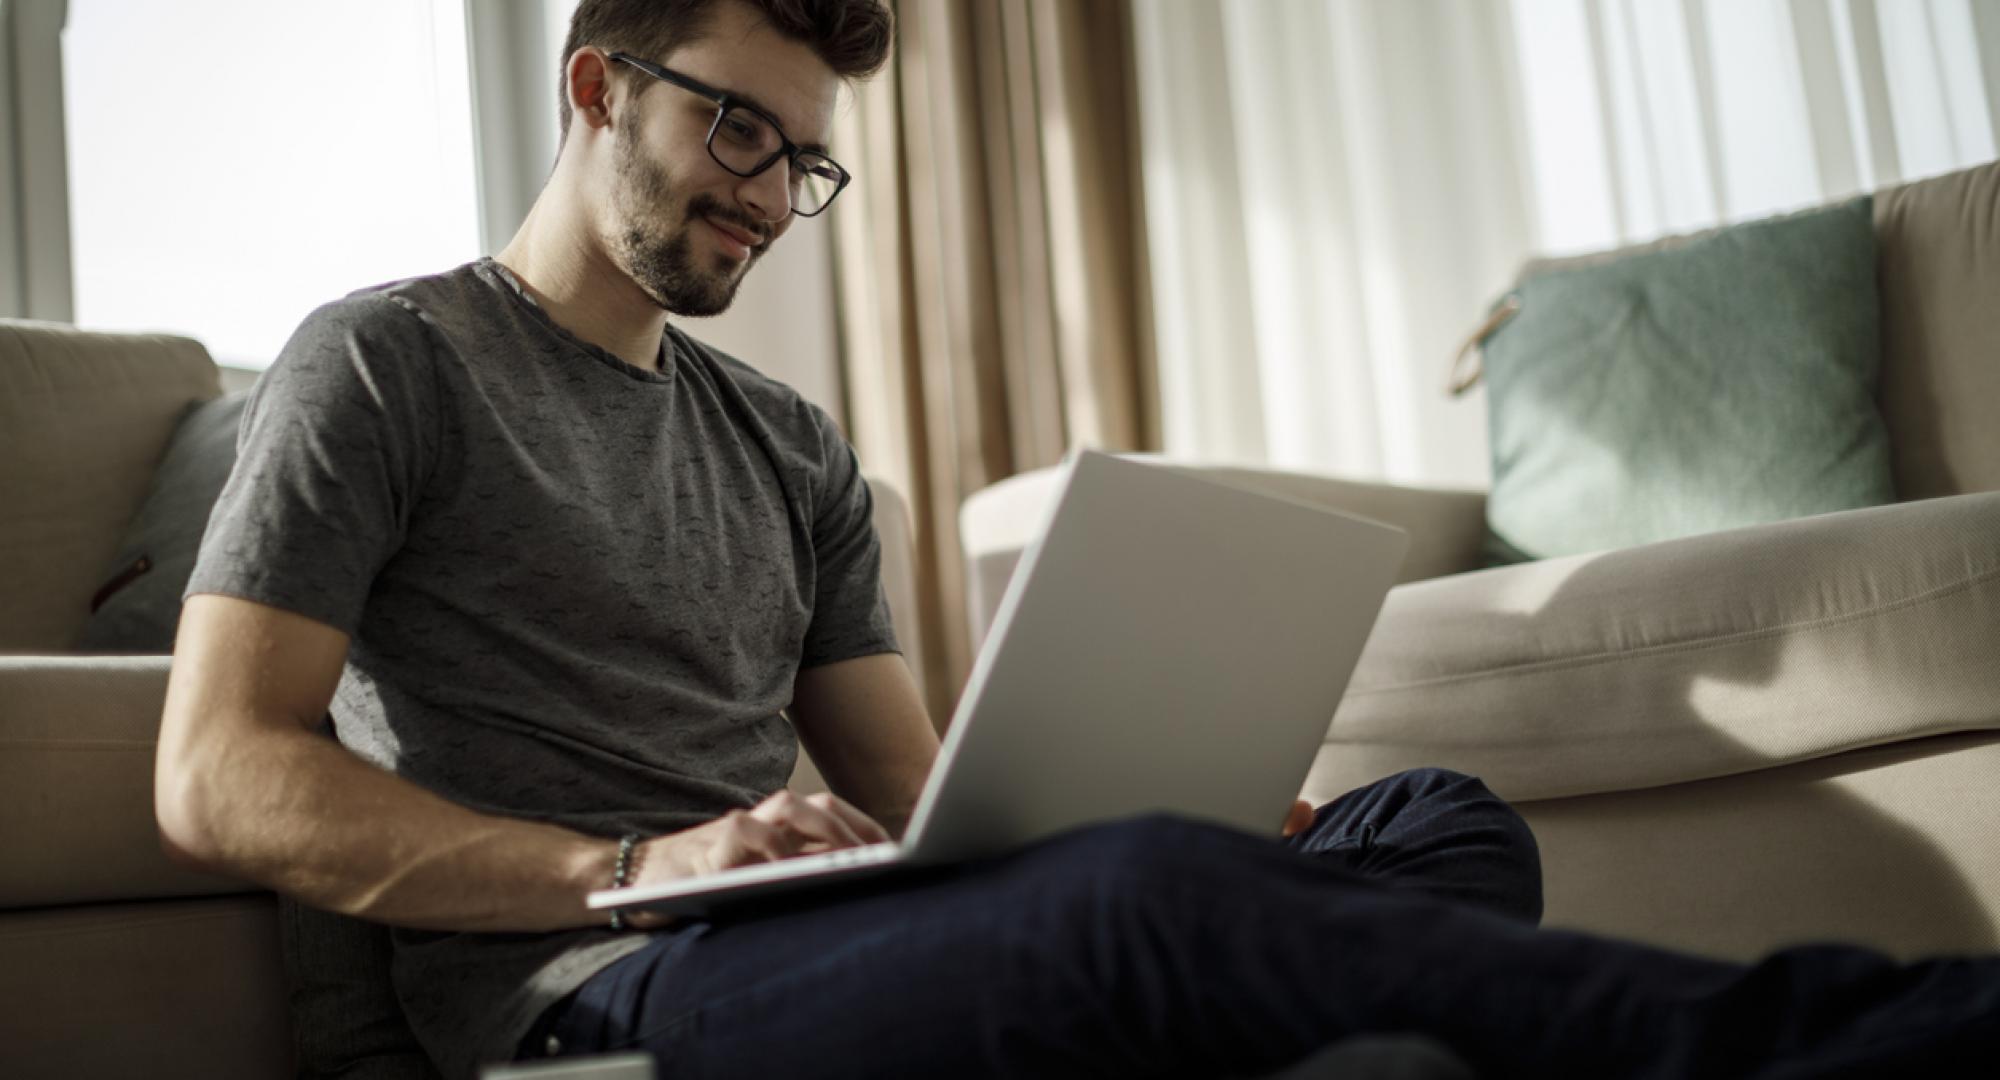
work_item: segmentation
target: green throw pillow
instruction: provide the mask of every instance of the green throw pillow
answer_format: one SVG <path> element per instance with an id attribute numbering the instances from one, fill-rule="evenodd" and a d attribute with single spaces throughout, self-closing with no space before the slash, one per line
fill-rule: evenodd
<path id="1" fill-rule="evenodd" d="M 1484 348 L 1493 472 L 1488 511 L 1488 564 L 1620 548 L 1683 536 L 1892 502 L 1887 436 L 1875 401 L 1880 355 L 1871 199 L 1861 198 L 1837 206 L 1718 230 L 1676 246 L 1528 276 L 1515 288 L 1521 310 L 1487 339 Z"/>

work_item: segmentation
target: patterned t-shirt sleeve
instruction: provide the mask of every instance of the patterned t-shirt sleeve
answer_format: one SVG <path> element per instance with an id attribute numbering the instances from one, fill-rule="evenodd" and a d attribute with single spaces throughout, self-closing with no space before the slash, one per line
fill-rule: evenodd
<path id="1" fill-rule="evenodd" d="M 306 319 L 250 393 L 238 433 L 238 460 L 212 512 L 185 595 L 217 592 L 287 609 L 354 635 L 375 575 L 401 545 L 415 504 L 439 450 L 439 406 L 429 330 L 416 314 L 385 297 L 352 297 L 317 309 Z"/>
<path id="2" fill-rule="evenodd" d="M 810 411 L 820 430 L 822 468 L 813 500 L 812 542 L 816 569 L 813 614 L 805 636 L 800 667 L 807 668 L 847 659 L 889 652 L 900 652 L 881 579 L 881 545 L 873 523 L 874 500 L 852 449 L 831 418 L 815 406 Z"/>

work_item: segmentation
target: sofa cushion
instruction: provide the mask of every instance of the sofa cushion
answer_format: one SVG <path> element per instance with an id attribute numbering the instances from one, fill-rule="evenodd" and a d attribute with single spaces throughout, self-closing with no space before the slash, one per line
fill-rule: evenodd
<path id="1" fill-rule="evenodd" d="M 220 394 L 218 369 L 197 341 L 164 335 L 91 333 L 58 324 L 0 320 L 0 507 L 0 597 L 0 651 L 54 652 L 69 649 L 88 617 L 88 603 L 124 527 L 137 510 L 176 423 L 189 405 Z"/>
<path id="2" fill-rule="evenodd" d="M 110 657 L 0 656 L 0 853 L 0 909 L 236 892 L 253 887 L 177 865 L 164 855 L 154 815 L 153 778 L 157 738 L 169 667 L 169 657 Z"/>
<path id="3" fill-rule="evenodd" d="M 2000 267 L 2000 162 L 1884 190 L 1876 196 L 1875 216 L 1883 346 L 1881 404 L 1892 443 L 1897 491 L 1905 499 L 2000 489 L 2000 426 L 1992 415 L 2000 396 Z"/>
<path id="4" fill-rule="evenodd" d="M 2000 543 L 2000 492 L 1836 513 L 1593 555 L 1567 557 L 1400 586 L 1392 591 L 1327 737 L 1322 781 L 1348 785 L 1414 766 L 1443 766 L 1478 775 L 1508 799 L 1539 799 L 1632 789 L 1731 774 L 1867 746 L 1949 732 L 2000 728 Z"/>
<path id="5" fill-rule="evenodd" d="M 265 1080 L 293 1075 L 273 898 L 265 894 L 209 899 L 70 906 L 0 914 L 0 1072 L 11 1078 L 200 1077 L 204 1080 Z"/>
<path id="6" fill-rule="evenodd" d="M 1496 562 L 1581 553 L 1891 501 L 1887 437 L 1875 402 L 1879 357 L 1873 226 L 1867 198 L 1827 208 L 1723 229 L 1684 242 L 1579 265 L 1531 271 L 1514 289 L 1521 310 L 1484 344 L 1494 479 L 1488 506 Z"/>
<path id="7" fill-rule="evenodd" d="M 237 432 L 247 393 L 239 392 L 191 406 L 176 429 L 139 510 L 120 541 L 94 598 L 95 607 L 74 648 L 85 652 L 171 653 L 182 600 L 209 516 L 234 463 Z"/>

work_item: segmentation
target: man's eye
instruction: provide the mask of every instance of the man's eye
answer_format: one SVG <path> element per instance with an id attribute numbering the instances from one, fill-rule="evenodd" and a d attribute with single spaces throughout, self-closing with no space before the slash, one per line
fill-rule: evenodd
<path id="1" fill-rule="evenodd" d="M 757 142 L 759 135 L 759 125 L 753 120 L 736 113 L 729 113 L 724 115 L 721 121 L 721 129 L 723 133 L 736 140 L 748 144 Z"/>

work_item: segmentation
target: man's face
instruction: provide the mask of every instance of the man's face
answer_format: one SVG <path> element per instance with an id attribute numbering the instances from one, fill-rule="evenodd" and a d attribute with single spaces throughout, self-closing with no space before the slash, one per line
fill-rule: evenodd
<path id="1" fill-rule="evenodd" d="M 726 310 L 747 270 L 791 224 L 787 188 L 789 163 L 782 159 L 757 177 L 741 178 L 725 170 L 708 152 L 704 143 L 717 109 L 711 100 L 627 68 L 632 89 L 654 82 L 625 114 L 628 120 L 614 129 L 615 155 L 607 239 L 612 256 L 629 276 L 660 308 L 680 316 L 709 316 Z M 703 83 L 753 102 L 776 118 L 794 144 L 825 144 L 830 134 L 839 78 L 804 45 L 778 36 L 744 6 L 726 2 L 717 7 L 705 35 L 658 61 Z"/>

